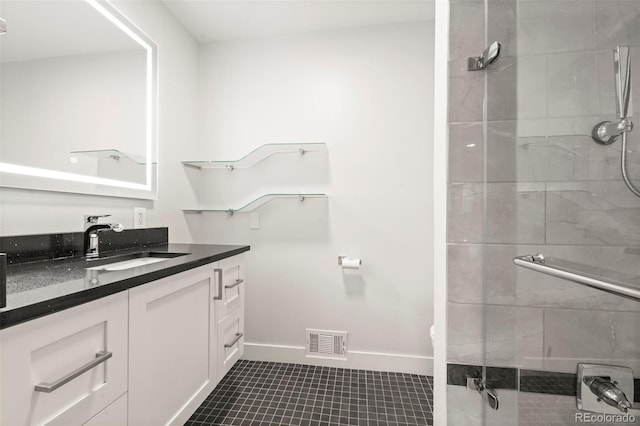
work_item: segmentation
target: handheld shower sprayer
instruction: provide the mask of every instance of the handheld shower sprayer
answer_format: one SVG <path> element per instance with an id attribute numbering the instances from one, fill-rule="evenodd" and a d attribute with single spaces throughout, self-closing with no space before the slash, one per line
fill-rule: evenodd
<path id="1" fill-rule="evenodd" d="M 614 72 L 616 103 L 616 107 L 618 122 L 606 121 L 600 122 L 593 128 L 592 137 L 596 143 L 605 145 L 609 145 L 615 142 L 620 135 L 624 136 L 625 134 L 633 129 L 633 124 L 628 116 L 631 96 L 631 89 L 630 46 L 617 46 L 614 50 Z M 625 59 L 625 65 L 621 65 L 621 59 Z"/>
<path id="2" fill-rule="evenodd" d="M 633 194 L 640 197 L 640 189 L 635 186 L 629 179 L 627 167 L 627 134 L 633 130 L 633 124 L 629 116 L 629 111 L 631 100 L 631 50 L 629 46 L 617 46 L 613 51 L 615 88 L 616 100 L 617 122 L 605 121 L 596 124 L 592 131 L 592 137 L 595 142 L 604 145 L 609 145 L 613 143 L 621 136 L 621 174 L 626 185 Z"/>

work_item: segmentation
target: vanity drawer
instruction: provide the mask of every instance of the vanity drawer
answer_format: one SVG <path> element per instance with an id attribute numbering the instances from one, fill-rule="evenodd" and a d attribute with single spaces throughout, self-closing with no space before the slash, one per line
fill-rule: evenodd
<path id="1" fill-rule="evenodd" d="M 218 379 L 221 380 L 224 376 L 242 356 L 244 351 L 244 309 L 238 309 L 219 322 L 217 327 L 218 343 Z"/>
<path id="2" fill-rule="evenodd" d="M 221 260 L 215 270 L 216 276 L 216 291 L 215 295 L 216 303 L 216 317 L 220 320 L 226 317 L 232 312 L 244 306 L 244 294 L 245 290 L 244 269 L 244 255 L 237 255 L 235 256 Z"/>
<path id="3" fill-rule="evenodd" d="M 84 424 L 84 426 L 127 426 L 127 394 L 123 395 L 110 405 Z"/>
<path id="4" fill-rule="evenodd" d="M 81 425 L 93 417 L 127 391 L 127 368 L 128 296 L 126 291 L 104 298 L 2 330 L 0 334 L 0 387 L 3 391 L 0 397 L 0 425 Z"/>

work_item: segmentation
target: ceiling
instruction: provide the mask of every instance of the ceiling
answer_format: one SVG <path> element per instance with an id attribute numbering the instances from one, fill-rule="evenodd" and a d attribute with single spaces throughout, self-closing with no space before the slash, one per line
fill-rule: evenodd
<path id="1" fill-rule="evenodd" d="M 225 40 L 252 38 L 375 25 L 434 20 L 434 0 L 385 0 L 381 1 L 369 0 L 232 0 L 161 0 L 197 40 L 203 43 Z"/>
<path id="2" fill-rule="evenodd" d="M 2 17 L 7 21 L 9 31 L 0 38 L 0 62 L 9 62 L 99 53 L 137 50 L 144 53 L 144 49 L 129 36 L 117 28 L 94 8 L 84 1 L 46 1 L 2 0 Z"/>

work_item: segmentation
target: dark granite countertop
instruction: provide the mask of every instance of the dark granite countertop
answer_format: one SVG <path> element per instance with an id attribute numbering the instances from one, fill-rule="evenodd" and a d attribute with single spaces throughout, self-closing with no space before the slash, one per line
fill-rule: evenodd
<path id="1" fill-rule="evenodd" d="M 0 329 L 5 328 L 94 300 L 153 281 L 248 251 L 251 247 L 239 245 L 160 244 L 118 252 L 112 256 L 90 261 L 76 257 L 10 265 L 7 269 L 7 307 L 0 309 Z M 117 271 L 85 270 L 90 268 L 127 259 L 136 252 L 163 252 L 188 254 L 143 266 Z"/>

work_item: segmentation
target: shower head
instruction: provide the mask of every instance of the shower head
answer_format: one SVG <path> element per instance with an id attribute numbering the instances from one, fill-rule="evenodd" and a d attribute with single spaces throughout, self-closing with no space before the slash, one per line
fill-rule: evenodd
<path id="1" fill-rule="evenodd" d="M 468 71 L 475 71 L 484 70 L 488 66 L 497 60 L 500 54 L 501 48 L 501 43 L 496 41 L 492 43 L 483 51 L 482 55 L 478 57 L 468 57 Z"/>
<path id="2" fill-rule="evenodd" d="M 1 18 L 0 19 L 0 34 L 3 34 L 7 32 L 7 25 L 5 20 Z"/>

